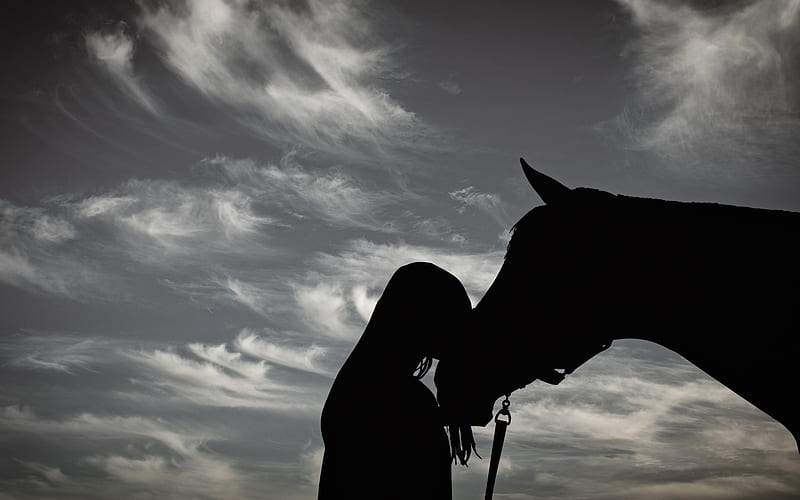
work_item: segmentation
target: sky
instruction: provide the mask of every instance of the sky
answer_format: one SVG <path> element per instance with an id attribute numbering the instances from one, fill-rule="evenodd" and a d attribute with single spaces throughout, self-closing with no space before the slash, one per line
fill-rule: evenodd
<path id="1" fill-rule="evenodd" d="M 457 275 L 476 304 L 500 268 L 511 225 L 540 201 L 523 179 L 518 157 L 571 187 L 586 186 L 628 195 L 800 211 L 800 0 L 668 1 L 649 0 L 489 2 L 167 0 L 46 2 L 37 0 L 6 4 L 2 29 L 0 217 L 0 471 L 0 498 L 314 499 L 322 454 L 318 416 L 333 378 L 361 331 L 394 269 L 412 261 L 430 261 Z M 672 352 L 646 342 L 622 339 L 556 387 L 534 383 L 512 397 L 512 417 L 496 489 L 496 499 L 800 498 L 800 457 L 786 429 Z M 453 469 L 454 499 L 481 498 L 488 459 Z M 476 430 L 479 450 L 487 457 L 491 428 Z M 412 463 L 398 477 L 414 476 Z"/>

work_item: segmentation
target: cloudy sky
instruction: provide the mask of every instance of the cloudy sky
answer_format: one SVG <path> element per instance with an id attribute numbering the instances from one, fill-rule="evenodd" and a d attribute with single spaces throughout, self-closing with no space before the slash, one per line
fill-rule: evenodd
<path id="1" fill-rule="evenodd" d="M 171 0 L 47 2 L 40 0 L 7 5 L 1 35 L 0 323 L 0 498 L 239 498 L 313 499 L 322 452 L 318 415 L 333 376 L 355 342 L 393 269 L 411 261 L 432 261 L 459 276 L 476 303 L 500 267 L 510 226 L 539 200 L 524 182 L 516 158 L 521 157 L 570 186 L 590 186 L 630 195 L 800 210 L 800 0 L 662 2 L 658 0 L 481 2 Z M 514 415 L 497 486 L 498 498 L 668 499 L 672 498 L 800 498 L 800 457 L 787 430 L 672 353 L 644 342 L 622 340 L 556 388 L 534 384 L 513 397 Z M 486 460 L 454 470 L 455 498 L 481 498 Z M 488 456 L 490 430 L 481 431 L 478 446 Z"/>

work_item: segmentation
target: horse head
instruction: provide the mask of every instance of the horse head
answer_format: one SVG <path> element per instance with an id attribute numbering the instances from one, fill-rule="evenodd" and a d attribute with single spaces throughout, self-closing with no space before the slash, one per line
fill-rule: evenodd
<path id="1" fill-rule="evenodd" d="M 602 220 L 615 215 L 615 197 L 609 193 L 585 188 L 571 189 L 532 168 L 521 158 L 524 175 L 545 204 L 534 208 L 515 224 L 503 265 L 493 283 L 474 310 L 470 325 L 454 355 L 440 361 L 435 378 L 440 405 L 450 422 L 484 426 L 492 419 L 492 408 L 497 399 L 538 379 L 551 384 L 558 384 L 578 366 L 611 344 L 610 338 L 597 331 L 582 315 L 605 314 L 596 295 L 600 289 L 592 284 L 611 279 L 602 272 L 589 272 L 588 260 L 597 265 L 611 249 L 602 243 L 609 235 Z"/>
<path id="2" fill-rule="evenodd" d="M 800 357 L 800 339 L 797 335 L 797 291 L 788 284 L 800 281 L 800 213 L 708 203 L 692 203 L 623 196 L 586 188 L 570 189 L 521 161 L 526 178 L 545 203 L 532 209 L 515 224 L 502 267 L 488 290 L 472 312 L 468 327 L 452 354 L 439 362 L 436 375 L 437 395 L 448 422 L 460 425 L 487 425 L 495 400 L 538 379 L 554 385 L 586 361 L 608 347 L 614 339 L 633 338 L 650 341 L 672 350 L 787 427 L 797 439 L 800 435 L 800 411 L 785 390 L 797 381 L 795 366 Z"/>

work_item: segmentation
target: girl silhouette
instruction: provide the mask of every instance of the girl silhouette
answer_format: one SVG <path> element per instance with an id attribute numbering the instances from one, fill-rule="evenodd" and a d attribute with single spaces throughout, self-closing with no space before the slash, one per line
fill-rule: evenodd
<path id="1" fill-rule="evenodd" d="M 471 310 L 471 304 L 465 289 L 455 276 L 430 263 L 414 263 L 399 268 L 390 279 L 361 337 L 336 377 L 322 411 L 321 428 L 325 448 L 317 500 L 360 499 L 451 499 L 450 447 L 435 397 L 420 380 L 431 366 L 432 358 L 444 357 L 461 330 Z"/>

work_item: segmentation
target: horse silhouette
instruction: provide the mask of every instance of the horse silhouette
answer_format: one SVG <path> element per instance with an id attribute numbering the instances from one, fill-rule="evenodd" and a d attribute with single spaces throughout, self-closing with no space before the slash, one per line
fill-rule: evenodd
<path id="1" fill-rule="evenodd" d="M 460 354 L 441 361 L 436 372 L 437 397 L 448 421 L 482 426 L 490 422 L 493 403 L 500 397 L 537 379 L 556 384 L 587 360 L 610 346 L 614 339 L 631 338 L 651 341 L 674 351 L 785 426 L 797 441 L 800 430 L 800 407 L 795 399 L 800 348 L 798 329 L 800 270 L 800 213 L 707 203 L 690 203 L 630 197 L 587 188 L 570 189 L 521 161 L 526 178 L 545 203 L 529 211 L 514 227 L 502 268 L 472 314 L 471 327 L 461 340 Z M 482 369 L 478 372 L 468 368 L 480 358 Z"/>

